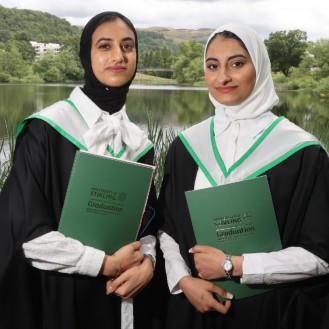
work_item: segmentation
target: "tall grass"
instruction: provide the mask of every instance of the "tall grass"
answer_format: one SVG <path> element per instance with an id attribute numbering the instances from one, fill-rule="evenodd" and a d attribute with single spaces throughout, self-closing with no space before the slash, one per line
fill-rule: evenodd
<path id="1" fill-rule="evenodd" d="M 5 125 L 6 129 L 6 135 L 0 142 L 0 190 L 1 190 L 8 175 L 10 171 L 12 165 L 14 149 L 15 145 L 16 127 L 16 123 L 12 122 L 8 122 L 7 120 L 4 120 Z M 4 142 L 7 141 L 7 143 Z"/>
<path id="2" fill-rule="evenodd" d="M 163 178 L 164 173 L 165 161 L 168 150 L 171 143 L 177 135 L 177 133 L 172 127 L 168 128 L 162 127 L 157 119 L 156 121 L 150 112 L 146 114 L 147 116 L 148 138 L 153 142 L 155 151 L 155 163 L 156 169 L 155 180 L 155 187 L 158 194 L 160 191 L 161 185 Z"/>

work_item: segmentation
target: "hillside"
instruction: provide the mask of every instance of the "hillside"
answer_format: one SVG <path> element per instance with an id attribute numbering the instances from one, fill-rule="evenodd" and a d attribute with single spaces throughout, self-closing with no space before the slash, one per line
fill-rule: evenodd
<path id="1" fill-rule="evenodd" d="M 22 9 L 12 9 L 6 8 L 0 5 L 0 41 L 5 42 L 11 38 L 17 32 L 25 31 L 30 34 L 32 41 L 59 43 L 66 37 L 73 36 L 81 33 L 81 28 L 72 25 L 66 20 L 45 12 Z"/>
<path id="2" fill-rule="evenodd" d="M 33 41 L 49 43 L 49 42 L 60 43 L 64 38 L 76 35 L 80 35 L 82 27 L 74 26 L 70 24 L 67 20 L 58 17 L 45 12 L 22 9 L 14 9 L 6 8 L 0 5 L 0 42 L 5 42 L 13 37 L 16 32 L 25 31 L 30 34 Z M 177 50 L 179 43 L 194 40 L 204 44 L 212 30 L 207 28 L 195 30 L 189 29 L 176 29 L 164 27 L 137 28 L 141 49 L 156 50 L 160 49 L 164 46 L 173 51 Z"/>
<path id="3" fill-rule="evenodd" d="M 213 29 L 205 28 L 200 29 L 196 30 L 190 29 L 177 29 L 165 27 L 148 27 L 150 28 L 137 29 L 140 31 L 144 31 L 155 32 L 161 34 L 163 34 L 166 39 L 171 40 L 175 43 L 178 44 L 176 43 L 186 42 L 190 40 L 195 40 L 202 44 L 205 44 L 209 35 L 213 32 Z"/>

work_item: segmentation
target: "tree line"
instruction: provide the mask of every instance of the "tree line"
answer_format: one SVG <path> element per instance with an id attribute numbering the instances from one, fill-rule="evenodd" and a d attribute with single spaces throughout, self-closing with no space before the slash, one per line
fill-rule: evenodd
<path id="1" fill-rule="evenodd" d="M 49 14 L 28 10 L 7 9 L 0 5 L 0 82 L 83 82 L 83 71 L 78 57 L 81 28 L 72 26 L 65 20 Z M 271 60 L 273 76 L 277 88 L 288 90 L 309 89 L 324 97 L 329 97 L 329 59 L 327 55 L 329 50 L 329 39 L 322 39 L 315 42 L 308 41 L 306 32 L 298 30 L 271 32 L 265 42 Z M 147 74 L 154 74 L 159 77 L 174 79 L 178 84 L 195 84 L 203 81 L 203 62 L 204 44 L 195 40 L 181 43 L 165 38 L 162 33 L 137 30 L 139 43 L 139 49 L 138 68 L 171 69 L 171 71 L 159 72 L 147 72 Z M 38 60 L 30 41 L 61 44 L 61 50 L 58 55 L 48 52 Z"/>

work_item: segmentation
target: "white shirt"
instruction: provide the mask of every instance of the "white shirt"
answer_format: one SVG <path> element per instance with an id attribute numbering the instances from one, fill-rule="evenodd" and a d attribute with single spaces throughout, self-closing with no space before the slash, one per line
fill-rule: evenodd
<path id="1" fill-rule="evenodd" d="M 300 280 L 329 273 L 329 265 L 324 261 L 310 252 L 300 247 L 290 247 L 277 252 L 267 253 L 262 253 L 244 254 L 243 265 L 243 275 L 240 280 L 241 283 L 250 284 L 274 284 Z M 272 113 L 268 112 L 256 119 L 232 121 L 222 116 L 219 121 L 215 115 L 215 123 L 214 130 L 217 147 L 226 168 L 230 167 L 247 151 L 257 138 L 271 123 L 275 117 Z M 169 289 L 172 294 L 176 294 L 182 292 L 179 288 L 178 284 L 181 278 L 185 276 L 190 276 L 191 272 L 180 253 L 178 244 L 167 234 L 160 231 L 158 235 L 164 256 Z M 209 182 L 203 173 L 199 168 L 196 178 L 194 188 L 198 189 L 209 186 Z"/>

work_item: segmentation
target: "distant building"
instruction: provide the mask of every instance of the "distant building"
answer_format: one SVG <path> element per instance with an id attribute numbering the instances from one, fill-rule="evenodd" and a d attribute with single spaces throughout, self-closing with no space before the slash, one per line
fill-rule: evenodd
<path id="1" fill-rule="evenodd" d="M 53 52 L 55 55 L 59 53 L 61 48 L 60 44 L 52 43 L 39 43 L 34 41 L 30 41 L 30 42 L 32 46 L 35 50 L 37 55 L 35 56 L 38 58 L 42 57 L 46 52 Z"/>

